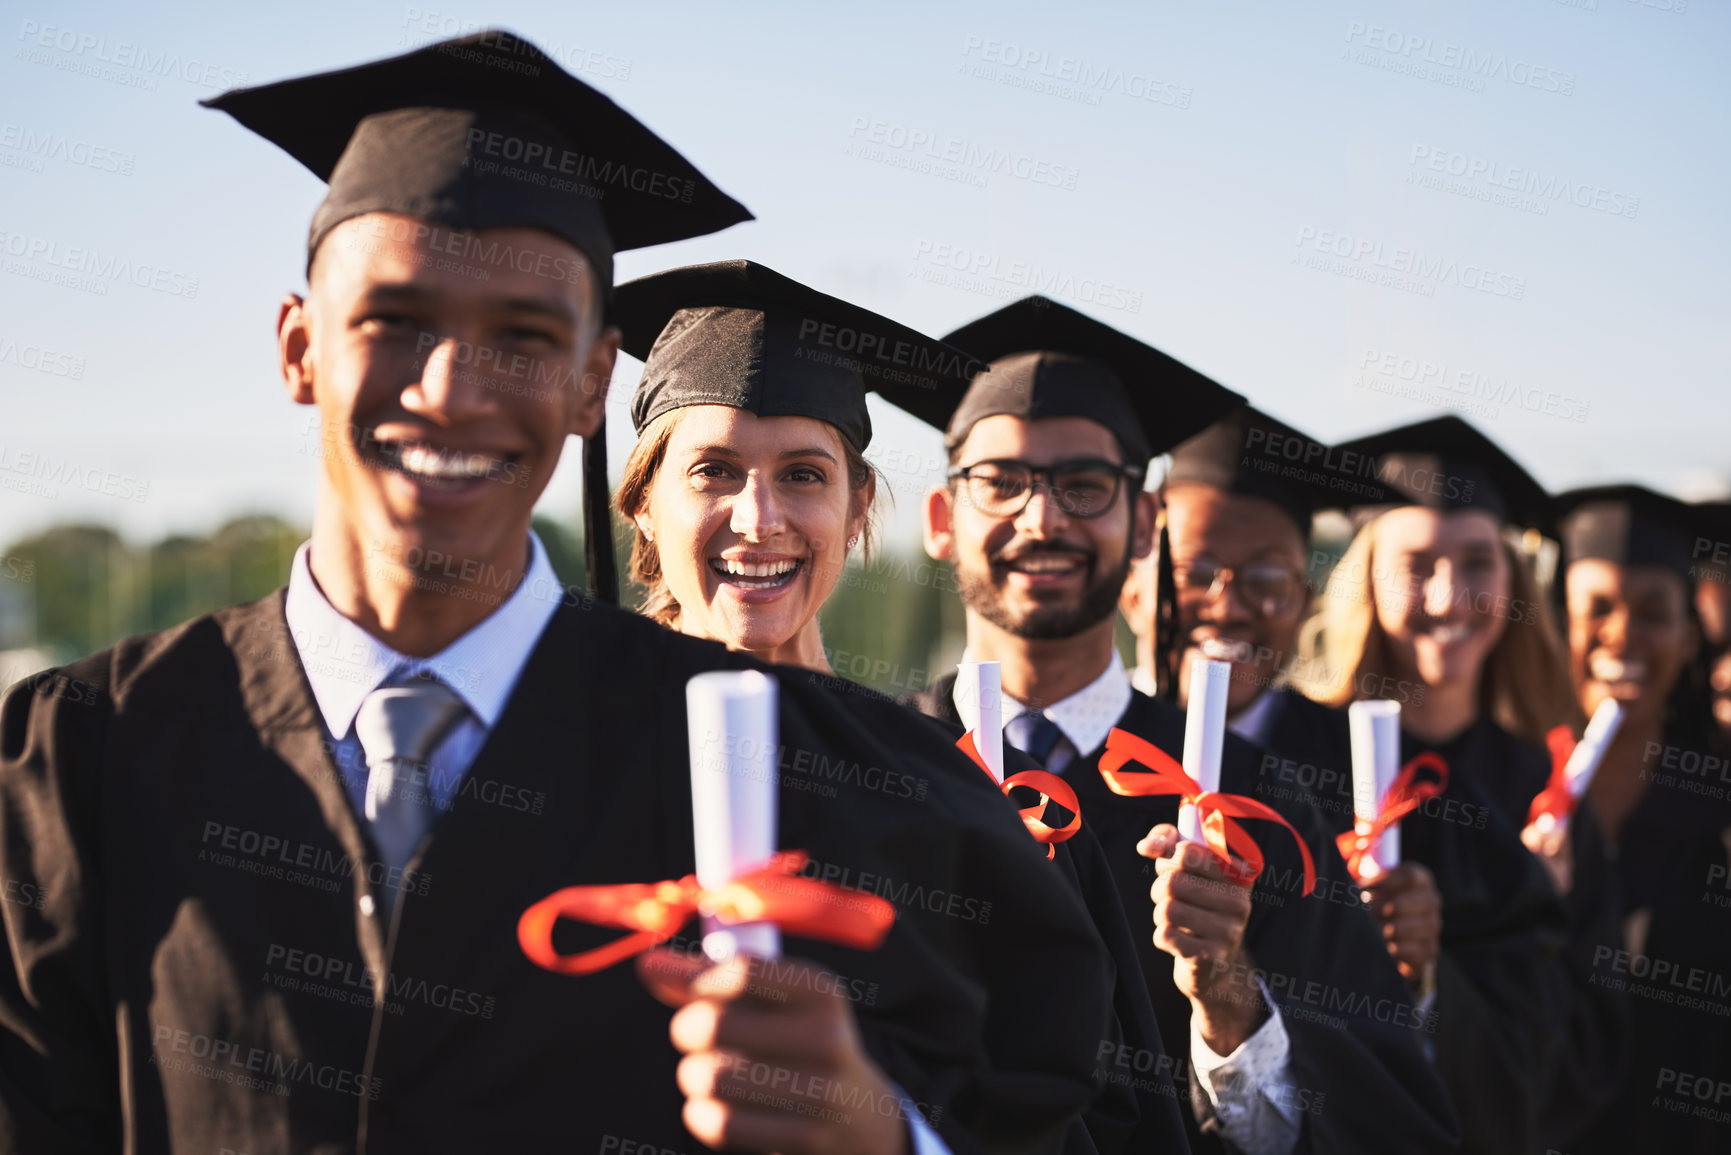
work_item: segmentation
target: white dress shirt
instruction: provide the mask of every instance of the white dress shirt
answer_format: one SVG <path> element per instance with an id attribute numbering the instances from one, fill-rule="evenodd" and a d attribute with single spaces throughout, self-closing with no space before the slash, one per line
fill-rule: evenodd
<path id="1" fill-rule="evenodd" d="M 1267 736 L 1272 727 L 1279 699 L 1277 690 L 1264 690 L 1246 707 L 1227 719 L 1227 727 L 1230 731 L 1256 744 L 1267 746 Z"/>
<path id="2" fill-rule="evenodd" d="M 1290 1042 L 1280 1014 L 1267 988 L 1257 979 L 1269 1016 L 1263 1025 L 1228 1056 L 1220 1056 L 1207 1046 L 1192 1016 L 1190 1038 L 1191 1063 L 1197 1083 L 1216 1115 L 1226 1140 L 1247 1155 L 1286 1155 L 1296 1147 L 1300 1132 L 1299 1101 L 1290 1076 Z M 1098 749 L 1133 701 L 1131 678 L 1114 646 L 1107 669 L 1088 686 L 1040 711 L 1058 727 L 1062 737 L 1048 759 L 1047 768 L 1058 774 L 1074 758 Z M 1027 721 L 1011 726 L 1026 710 L 1004 710 L 1006 739 L 1021 749 L 1026 739 Z M 964 704 L 957 698 L 958 712 Z"/>
<path id="3" fill-rule="evenodd" d="M 491 614 L 435 656 L 419 659 L 399 653 L 339 613 L 326 599 L 309 570 L 310 541 L 297 550 L 286 595 L 285 617 L 355 812 L 363 816 L 369 768 L 353 725 L 362 701 L 377 688 L 428 672 L 460 696 L 470 711 L 429 757 L 428 788 L 438 809 L 448 809 L 472 763 L 503 710 L 529 656 L 565 594 L 539 539 L 530 533 L 531 562 L 522 582 Z"/>
<path id="4" fill-rule="evenodd" d="M 285 616 L 356 815 L 364 822 L 368 769 L 353 722 L 366 695 L 386 684 L 429 672 L 460 696 L 470 711 L 429 757 L 428 785 L 437 808 L 448 809 L 466 774 L 500 716 L 534 647 L 566 594 L 536 534 L 529 534 L 532 557 L 522 582 L 489 616 L 430 659 L 402 655 L 339 613 L 320 590 L 309 568 L 310 542 L 302 544 L 295 557 L 286 595 Z M 950 1155 L 949 1149 L 927 1124 L 910 1098 L 894 1084 L 912 1128 L 915 1155 Z"/>

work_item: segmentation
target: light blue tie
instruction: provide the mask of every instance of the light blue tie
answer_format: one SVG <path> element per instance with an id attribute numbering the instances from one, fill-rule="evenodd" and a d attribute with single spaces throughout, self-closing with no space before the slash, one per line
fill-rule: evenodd
<path id="1" fill-rule="evenodd" d="M 469 711 L 459 695 L 437 680 L 416 680 L 406 685 L 375 690 L 364 699 L 355 719 L 355 732 L 370 767 L 364 811 L 385 863 L 400 870 L 405 866 L 438 815 L 428 782 L 428 764 L 432 753 Z"/>

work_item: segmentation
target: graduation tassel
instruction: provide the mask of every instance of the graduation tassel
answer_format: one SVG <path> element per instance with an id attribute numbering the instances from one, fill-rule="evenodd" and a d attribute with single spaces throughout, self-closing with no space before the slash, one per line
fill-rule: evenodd
<path id="1" fill-rule="evenodd" d="M 604 420 L 591 436 L 583 439 L 582 453 L 584 528 L 584 544 L 586 568 L 586 588 L 589 596 L 611 604 L 618 604 L 619 598 L 617 573 L 615 567 L 609 485 L 607 473 L 606 427 Z"/>
<path id="2" fill-rule="evenodd" d="M 1177 612 L 1175 580 L 1172 563 L 1166 511 L 1163 506 L 1157 516 L 1158 538 L 1155 572 L 1155 644 L 1154 648 L 1156 688 L 1156 696 L 1171 703 L 1176 701 L 1178 656 L 1176 645 Z"/>

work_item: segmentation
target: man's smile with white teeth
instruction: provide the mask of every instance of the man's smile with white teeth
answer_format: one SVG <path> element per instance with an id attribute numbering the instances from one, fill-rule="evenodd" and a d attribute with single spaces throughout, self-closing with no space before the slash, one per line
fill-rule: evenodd
<path id="1" fill-rule="evenodd" d="M 437 483 L 463 483 L 496 475 L 515 458 L 515 454 L 502 457 L 487 452 L 441 449 L 424 442 L 385 440 L 371 441 L 372 452 L 385 467 L 404 474 L 416 480 Z"/>
<path id="2" fill-rule="evenodd" d="M 1211 660 L 1233 662 L 1248 662 L 1254 654 L 1254 648 L 1250 642 L 1212 636 L 1201 638 L 1195 643 L 1203 656 Z"/>
<path id="3" fill-rule="evenodd" d="M 1003 560 L 998 564 L 1012 570 L 1029 573 L 1058 573 L 1080 568 L 1084 563 L 1084 559 L 1078 554 L 1050 551 L 1036 551 L 1013 559 Z"/>
<path id="4" fill-rule="evenodd" d="M 724 558 L 712 558 L 709 563 L 711 570 L 723 579 L 725 583 L 744 589 L 766 589 L 779 587 L 791 581 L 803 567 L 805 559 L 789 557 L 763 562 L 750 562 Z"/>

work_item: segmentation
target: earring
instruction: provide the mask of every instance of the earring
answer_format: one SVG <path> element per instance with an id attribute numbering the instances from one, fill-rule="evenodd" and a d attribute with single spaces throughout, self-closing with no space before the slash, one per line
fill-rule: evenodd
<path id="1" fill-rule="evenodd" d="M 654 540 L 652 532 L 646 529 L 644 531 L 644 535 L 648 543 L 653 544 Z"/>
<path id="2" fill-rule="evenodd" d="M 859 537 L 857 534 L 847 538 L 847 547 L 850 549 L 857 547 L 859 541 Z"/>

